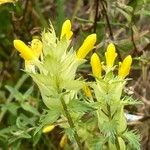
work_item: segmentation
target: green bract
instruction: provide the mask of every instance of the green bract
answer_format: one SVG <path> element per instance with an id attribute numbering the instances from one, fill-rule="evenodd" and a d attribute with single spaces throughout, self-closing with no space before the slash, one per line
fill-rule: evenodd
<path id="1" fill-rule="evenodd" d="M 70 98 L 66 98 L 67 100 L 74 96 L 76 95 L 76 91 L 83 87 L 83 82 L 78 79 L 75 80 L 75 74 L 78 66 L 84 62 L 84 60 L 82 59 L 77 59 L 76 54 L 72 47 L 68 48 L 70 44 L 70 41 L 65 38 L 65 37 L 60 40 L 57 38 L 55 32 L 53 28 L 51 28 L 50 31 L 45 31 L 42 33 L 43 53 L 42 59 L 39 61 L 33 62 L 33 65 L 37 66 L 36 67 L 36 71 L 34 72 L 29 72 L 29 73 L 39 88 L 44 102 L 48 108 L 50 108 L 54 107 L 54 104 L 58 106 L 59 106 L 60 100 L 59 100 L 62 93 L 64 91 L 66 92 L 65 96 L 70 97 Z"/>

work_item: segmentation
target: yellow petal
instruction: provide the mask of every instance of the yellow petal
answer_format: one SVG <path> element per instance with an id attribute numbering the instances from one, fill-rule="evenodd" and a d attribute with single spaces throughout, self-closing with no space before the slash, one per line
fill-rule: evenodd
<path id="1" fill-rule="evenodd" d="M 68 41 L 71 37 L 72 37 L 73 33 L 71 30 L 71 21 L 70 20 L 66 20 L 63 24 L 62 27 L 60 39 L 61 39 L 65 36 Z"/>
<path id="2" fill-rule="evenodd" d="M 27 60 L 31 60 L 35 59 L 35 56 L 31 49 L 31 48 L 28 47 L 23 41 L 19 40 L 14 40 L 14 46 L 17 50 L 18 51 L 20 52 L 20 56 L 24 59 Z"/>
<path id="3" fill-rule="evenodd" d="M 107 48 L 107 50 L 105 54 L 106 60 L 106 64 L 107 68 L 109 68 L 113 67 L 115 59 L 116 59 L 117 55 L 115 47 L 116 46 L 112 43 L 110 43 Z"/>
<path id="4" fill-rule="evenodd" d="M 86 84 L 83 88 L 84 91 L 86 96 L 88 97 L 92 97 L 91 91 L 89 87 L 88 87 Z"/>
<path id="5" fill-rule="evenodd" d="M 91 56 L 91 61 L 90 61 L 92 68 L 92 72 L 95 77 L 100 77 L 101 76 L 102 68 L 99 56 L 95 53 Z"/>
<path id="6" fill-rule="evenodd" d="M 129 55 L 123 60 L 122 64 L 121 64 L 118 72 L 118 76 L 123 79 L 129 74 L 132 62 L 132 58 L 131 55 Z"/>
<path id="7" fill-rule="evenodd" d="M 84 59 L 89 52 L 93 49 L 96 42 L 96 34 L 92 34 L 90 35 L 86 38 L 81 46 L 78 50 L 77 53 L 77 58 L 82 59 Z"/>
<path id="8" fill-rule="evenodd" d="M 31 48 L 34 54 L 38 59 L 39 57 L 42 52 L 43 45 L 41 41 L 37 39 L 33 39 L 31 42 Z"/>
<path id="9" fill-rule="evenodd" d="M 45 126 L 42 131 L 43 133 L 47 133 L 52 131 L 55 127 L 55 125 L 47 125 L 49 126 Z"/>
<path id="10" fill-rule="evenodd" d="M 64 148 L 67 143 L 67 135 L 64 134 L 61 139 L 59 144 L 61 148 Z"/>
<path id="11" fill-rule="evenodd" d="M 0 5 L 6 3 L 13 3 L 17 1 L 18 0 L 0 0 Z"/>

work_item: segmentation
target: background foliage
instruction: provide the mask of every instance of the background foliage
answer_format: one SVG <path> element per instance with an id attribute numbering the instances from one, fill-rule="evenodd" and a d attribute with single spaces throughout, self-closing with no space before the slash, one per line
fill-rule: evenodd
<path id="1" fill-rule="evenodd" d="M 60 128 L 56 128 L 48 134 L 42 134 L 40 133 L 33 137 L 33 131 L 38 123 L 40 115 L 46 107 L 42 102 L 37 86 L 32 81 L 24 72 L 20 70 L 24 66 L 22 59 L 18 55 L 13 46 L 13 39 L 18 38 L 28 43 L 31 39 L 40 35 L 41 31 L 49 25 L 49 19 L 55 27 L 57 33 L 60 34 L 60 29 L 63 22 L 67 17 L 72 20 L 74 34 L 73 41 L 76 50 L 83 40 L 89 33 L 96 32 L 98 37 L 96 48 L 96 50 L 102 57 L 107 44 L 111 41 L 115 43 L 119 57 L 117 61 L 121 61 L 126 56 L 130 54 L 135 58 L 130 76 L 133 79 L 125 90 L 126 93 L 131 94 L 137 99 L 139 99 L 145 103 L 142 105 L 126 108 L 127 112 L 134 114 L 141 115 L 142 119 L 132 122 L 127 123 L 131 129 L 137 129 L 141 136 L 142 150 L 148 150 L 150 146 L 150 96 L 149 92 L 150 88 L 149 64 L 150 58 L 150 35 L 149 31 L 150 13 L 150 0 L 68 0 L 46 0 L 42 1 L 38 0 L 19 0 L 17 3 L 0 5 L 0 88 L 0 130 L 0 143 L 0 147 L 3 149 L 18 149 L 21 144 L 21 149 L 46 149 L 55 150 L 60 148 L 58 144 L 62 135 Z M 91 76 L 87 75 L 91 72 L 89 65 L 85 64 L 79 69 L 78 73 L 83 75 L 85 79 L 91 80 Z"/>

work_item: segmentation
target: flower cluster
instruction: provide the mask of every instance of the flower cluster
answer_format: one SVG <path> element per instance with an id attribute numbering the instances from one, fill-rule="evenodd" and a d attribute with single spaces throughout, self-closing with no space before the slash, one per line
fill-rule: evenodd
<path id="1" fill-rule="evenodd" d="M 108 72 L 113 69 L 115 60 L 117 56 L 116 50 L 115 49 L 115 45 L 112 43 L 110 43 L 107 48 L 107 51 L 105 52 L 106 62 L 106 66 L 104 66 L 106 72 Z M 124 79 L 129 73 L 132 62 L 132 58 L 129 54 L 123 61 L 124 62 L 120 63 L 118 71 L 118 77 L 122 79 Z M 91 58 L 91 62 L 92 70 L 93 75 L 98 78 L 101 77 L 102 73 L 102 66 L 99 56 L 95 53 L 94 53 Z"/>
<path id="2" fill-rule="evenodd" d="M 69 48 L 73 34 L 70 20 L 66 20 L 62 26 L 60 37 L 58 38 L 52 25 L 50 25 L 50 30 L 42 32 L 41 40 L 37 39 L 33 39 L 30 45 L 26 45 L 22 40 L 14 40 L 14 45 L 20 55 L 25 61 L 25 71 L 33 78 L 34 82 L 38 85 L 43 101 L 48 108 L 40 121 L 43 134 L 52 131 L 55 127 L 55 123 L 64 129 L 64 134 L 60 142 L 60 147 L 64 147 L 68 138 L 73 142 L 75 140 L 79 148 L 82 149 L 82 145 L 80 140 L 84 142 L 84 147 L 91 149 L 98 143 L 94 143 L 98 140 L 100 149 L 111 149 L 118 150 L 116 149 L 124 150 L 127 148 L 125 142 L 131 143 L 130 142 L 127 136 L 127 122 L 124 113 L 124 106 L 130 104 L 129 100 L 121 97 L 123 89 L 127 80 L 125 79 L 129 74 L 132 62 L 132 58 L 130 55 L 125 58 L 122 63 L 119 63 L 118 74 L 114 75 L 114 70 L 118 67 L 114 65 L 117 55 L 114 43 L 110 43 L 107 48 L 105 55 L 106 63 L 102 62 L 100 58 L 96 52 L 92 54 L 90 62 L 92 69 L 92 73 L 95 78 L 95 81 L 88 83 L 81 79 L 76 77 L 77 68 L 86 61 L 85 58 L 88 54 L 93 49 L 96 42 L 96 34 L 92 34 L 86 37 L 81 46 L 74 52 L 73 47 Z M 85 92 L 86 98 L 80 97 L 81 91 L 82 88 Z M 89 116 L 89 121 L 84 121 L 84 116 Z M 91 143 L 95 138 L 95 142 Z M 74 139 L 71 138 L 73 134 Z"/>

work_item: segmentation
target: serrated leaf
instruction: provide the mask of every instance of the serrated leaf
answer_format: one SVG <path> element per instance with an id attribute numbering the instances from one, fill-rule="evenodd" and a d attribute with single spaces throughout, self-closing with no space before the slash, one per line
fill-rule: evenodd
<path id="1" fill-rule="evenodd" d="M 125 96 L 121 101 L 121 102 L 124 106 L 129 105 L 134 105 L 143 104 L 142 101 L 136 100 L 134 100 L 131 96 L 129 97 L 130 96 Z"/>
<path id="2" fill-rule="evenodd" d="M 115 136 L 117 129 L 118 124 L 116 120 L 113 120 L 109 121 L 106 122 L 105 120 L 102 125 L 101 130 L 105 136 L 110 138 L 113 144 L 115 141 Z"/>
<path id="3" fill-rule="evenodd" d="M 66 136 L 67 135 L 71 142 L 72 141 L 74 140 L 74 130 L 71 128 L 66 128 L 65 131 Z"/>
<path id="4" fill-rule="evenodd" d="M 139 144 L 140 139 L 139 135 L 137 135 L 136 131 L 132 130 L 134 131 L 126 131 L 123 135 L 124 138 L 128 141 L 130 148 L 132 148 L 134 150 L 140 150 L 141 149 L 140 146 L 140 142 Z"/>
<path id="5" fill-rule="evenodd" d="M 97 137 L 95 138 L 94 138 L 89 141 L 89 145 L 92 150 L 97 150 L 97 148 L 102 149 L 103 149 L 103 147 L 107 141 L 107 138 L 101 137 Z"/>
<path id="6" fill-rule="evenodd" d="M 69 104 L 68 105 L 68 109 L 74 112 L 86 112 L 93 111 L 96 110 L 92 107 L 91 107 L 90 103 L 87 103 L 83 101 L 81 101 L 74 99 L 75 100 L 70 100 Z"/>
<path id="7" fill-rule="evenodd" d="M 60 111 L 58 110 L 48 110 L 47 113 L 41 116 L 40 122 L 45 125 L 47 124 L 51 124 L 56 121 L 59 117 L 60 115 Z"/>

